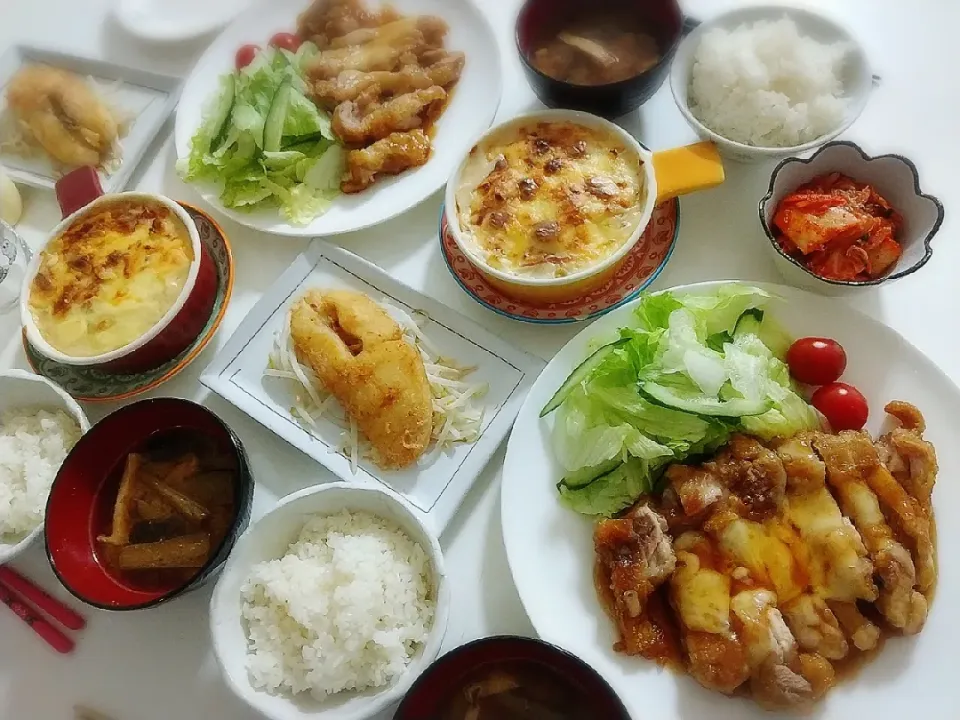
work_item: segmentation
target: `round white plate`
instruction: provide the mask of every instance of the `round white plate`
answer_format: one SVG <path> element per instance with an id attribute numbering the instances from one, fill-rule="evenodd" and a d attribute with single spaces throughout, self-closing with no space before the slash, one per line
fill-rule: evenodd
<path id="1" fill-rule="evenodd" d="M 119 0 L 114 7 L 114 15 L 121 26 L 132 35 L 151 42 L 178 42 L 196 38 L 224 26 L 249 6 L 254 0 Z"/>
<path id="2" fill-rule="evenodd" d="M 592 522 L 560 505 L 555 487 L 561 473 L 549 446 L 550 418 L 539 420 L 539 411 L 576 365 L 586 357 L 589 339 L 611 333 L 626 323 L 636 303 L 631 303 L 600 319 L 578 335 L 553 358 L 531 390 L 516 421 L 505 458 L 501 498 L 503 535 L 512 574 L 526 611 L 541 638 L 578 655 L 604 675 L 639 720 L 770 720 L 773 716 L 747 700 L 728 698 L 700 687 L 693 679 L 662 669 L 647 660 L 614 653 L 615 628 L 598 603 L 592 580 L 593 559 Z M 960 524 L 952 521 L 951 514 L 960 504 L 960 444 L 956 439 L 960 390 L 928 358 L 891 329 L 840 302 L 783 286 L 763 285 L 786 300 L 770 307 L 776 318 L 795 336 L 824 336 L 837 339 L 846 349 L 849 364 L 843 378 L 864 392 L 872 408 L 868 429 L 875 434 L 883 421 L 883 404 L 897 398 L 917 404 L 927 419 L 926 437 L 936 446 L 941 470 L 933 499 L 940 521 L 938 525 L 940 580 L 927 625 L 919 637 L 888 641 L 881 654 L 857 676 L 833 689 L 811 715 L 818 720 L 850 720 L 857 717 L 890 720 L 921 716 L 926 720 L 954 720 L 960 716 L 960 684 L 956 680 L 956 651 L 960 634 L 953 614 L 960 592 L 960 530 Z M 722 284 L 716 282 L 676 289 L 709 288 Z"/>
<path id="3" fill-rule="evenodd" d="M 396 0 L 391 4 L 404 14 L 428 14 L 443 17 L 451 27 L 445 44 L 448 49 L 463 51 L 466 56 L 465 68 L 447 108 L 436 126 L 431 158 L 424 166 L 378 182 L 366 191 L 353 195 L 341 195 L 325 213 L 304 226 L 293 225 L 283 220 L 275 209 L 251 213 L 236 212 L 223 207 L 213 186 L 199 184 L 194 186 L 209 206 L 244 225 L 273 234 L 308 237 L 337 234 L 366 228 L 388 220 L 418 204 L 443 186 L 473 142 L 492 122 L 500 101 L 502 86 L 501 60 L 495 36 L 486 18 L 470 0 Z M 308 0 L 273 0 L 251 8 L 228 26 L 201 58 L 185 82 L 176 118 L 175 136 L 178 158 L 188 156 L 190 139 L 201 122 L 202 110 L 217 89 L 219 76 L 233 69 L 235 51 L 245 43 L 265 44 L 274 33 L 281 30 L 295 31 L 297 15 L 310 4 Z M 374 8 L 377 0 L 363 0 Z"/>

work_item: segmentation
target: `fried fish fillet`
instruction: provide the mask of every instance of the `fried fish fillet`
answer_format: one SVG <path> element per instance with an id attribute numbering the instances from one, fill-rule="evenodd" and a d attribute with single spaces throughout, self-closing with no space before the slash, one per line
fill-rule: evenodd
<path id="1" fill-rule="evenodd" d="M 312 290 L 296 303 L 291 314 L 291 333 L 298 358 L 312 368 L 326 389 L 334 395 L 375 449 L 377 465 L 389 469 L 399 469 L 414 463 L 426 449 L 432 437 L 432 395 L 422 360 L 416 348 L 404 339 L 401 328 L 377 303 L 362 293 L 345 290 Z"/>
<path id="2" fill-rule="evenodd" d="M 88 84 L 80 77 L 51 67 L 32 65 L 24 68 L 16 74 L 7 89 L 6 96 L 11 111 L 28 130 L 40 146 L 54 159 L 69 166 L 99 165 L 111 150 L 118 136 L 117 124 L 109 110 L 96 96 Z"/>

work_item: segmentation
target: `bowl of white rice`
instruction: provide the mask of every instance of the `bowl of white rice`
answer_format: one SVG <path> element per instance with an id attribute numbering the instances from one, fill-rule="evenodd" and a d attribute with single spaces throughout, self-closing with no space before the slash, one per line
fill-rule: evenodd
<path id="1" fill-rule="evenodd" d="M 218 582 L 211 601 L 211 630 L 215 654 L 229 686 L 240 699 L 271 720 L 299 720 L 306 717 L 328 720 L 361 720 L 400 700 L 413 682 L 438 656 L 449 614 L 449 594 L 439 542 L 417 511 L 395 493 L 373 486 L 350 483 L 331 483 L 294 493 L 249 527 L 237 543 Z"/>
<path id="2" fill-rule="evenodd" d="M 817 148 L 846 130 L 859 117 L 871 93 L 873 77 L 864 48 L 845 27 L 829 18 L 807 10 L 778 6 L 753 6 L 724 13 L 700 24 L 679 46 L 671 71 L 671 87 L 676 103 L 687 121 L 702 138 L 713 140 L 726 158 L 746 162 L 781 159 Z"/>
<path id="3" fill-rule="evenodd" d="M 31 544 L 42 532 L 44 513 L 51 486 L 64 459 L 81 435 L 91 427 L 81 407 L 60 387 L 43 377 L 21 370 L 10 370 L 0 374 L 0 565 L 12 559 Z"/>

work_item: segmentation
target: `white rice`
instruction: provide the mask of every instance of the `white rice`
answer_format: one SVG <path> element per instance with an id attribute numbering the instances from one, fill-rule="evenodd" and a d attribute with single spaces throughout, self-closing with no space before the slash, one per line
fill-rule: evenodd
<path id="1" fill-rule="evenodd" d="M 428 637 L 436 609 L 430 561 L 422 547 L 407 536 L 400 528 L 372 514 L 344 511 L 331 516 L 315 516 L 306 522 L 297 540 L 282 558 L 257 564 L 242 589 L 242 615 L 247 627 L 248 646 L 247 667 L 252 686 L 270 691 L 309 692 L 318 699 L 343 691 L 385 686 L 402 673 Z"/>
<path id="2" fill-rule="evenodd" d="M 0 541 L 9 542 L 17 541 L 40 525 L 49 491 L 61 464 L 70 450 L 80 437 L 80 428 L 75 419 L 62 410 L 51 412 L 47 410 L 26 411 L 21 409 L 0 414 Z"/>
<path id="3" fill-rule="evenodd" d="M 841 124 L 847 109 L 847 100 L 843 98 L 842 68 L 848 49 L 843 43 L 825 44 L 801 35 L 792 19 L 785 17 L 775 21 L 762 21 L 728 30 L 715 28 L 705 32 L 695 53 L 689 91 L 690 111 L 708 128 L 727 139 L 754 146 L 781 147 L 803 144 L 826 134 Z"/>

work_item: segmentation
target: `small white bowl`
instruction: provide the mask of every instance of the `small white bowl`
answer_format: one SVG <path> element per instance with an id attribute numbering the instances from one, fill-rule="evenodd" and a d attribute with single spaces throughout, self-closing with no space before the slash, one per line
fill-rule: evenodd
<path id="1" fill-rule="evenodd" d="M 46 378 L 21 370 L 0 371 L 0 414 L 17 408 L 36 409 L 63 410 L 77 421 L 83 434 L 90 429 L 89 420 L 77 402 L 60 387 Z M 41 521 L 32 531 L 16 543 L 5 543 L 0 539 L 0 565 L 12 559 L 23 551 L 38 537 L 42 534 L 43 522 Z"/>
<path id="2" fill-rule="evenodd" d="M 254 709 L 272 720 L 360 720 L 371 716 L 401 699 L 415 680 L 438 656 L 446 630 L 449 615 L 450 595 L 439 541 L 416 510 L 396 494 L 376 486 L 351 483 L 334 483 L 305 489 L 282 499 L 276 507 L 250 526 L 237 543 L 219 579 L 211 600 L 211 629 L 214 651 L 226 681 L 234 693 Z M 241 617 L 241 590 L 254 564 L 282 557 L 311 516 L 333 514 L 345 509 L 366 512 L 396 523 L 411 539 L 420 544 L 430 561 L 436 593 L 435 617 L 428 640 L 402 675 L 386 687 L 359 692 L 344 691 L 321 702 L 304 693 L 298 695 L 274 694 L 252 687 L 246 667 L 248 641 Z"/>
<path id="3" fill-rule="evenodd" d="M 857 288 L 872 287 L 912 274 L 924 266 L 932 256 L 931 242 L 939 230 L 944 218 L 944 208 L 937 198 L 922 192 L 918 172 L 914 163 L 905 157 L 893 154 L 870 156 L 854 143 L 847 141 L 834 141 L 826 145 L 808 159 L 791 158 L 783 161 L 772 172 L 768 193 L 759 202 L 759 217 L 777 268 L 786 282 L 794 286 L 828 295 L 839 295 Z M 855 180 L 872 185 L 903 218 L 903 226 L 897 238 L 904 252 L 889 274 L 870 281 L 841 281 L 822 278 L 812 272 L 796 259 L 785 253 L 776 240 L 773 230 L 773 220 L 777 207 L 784 196 L 815 177 L 837 171 Z"/>
<path id="4" fill-rule="evenodd" d="M 715 142 L 722 155 L 732 160 L 749 163 L 780 159 L 802 153 L 819 147 L 849 128 L 862 112 L 872 91 L 873 77 L 866 51 L 847 28 L 824 16 L 804 9 L 775 5 L 760 5 L 741 8 L 718 15 L 698 25 L 682 42 L 673 61 L 670 78 L 670 86 L 675 101 L 683 116 L 700 137 Z M 738 26 L 763 21 L 777 20 L 784 17 L 793 20 L 802 34 L 823 43 L 842 43 L 849 47 L 843 74 L 845 94 L 849 101 L 846 114 L 842 122 L 830 132 L 804 144 L 785 147 L 765 147 L 753 146 L 725 138 L 707 127 L 695 117 L 690 109 L 688 97 L 694 58 L 704 33 L 718 27 L 730 30 Z"/>

